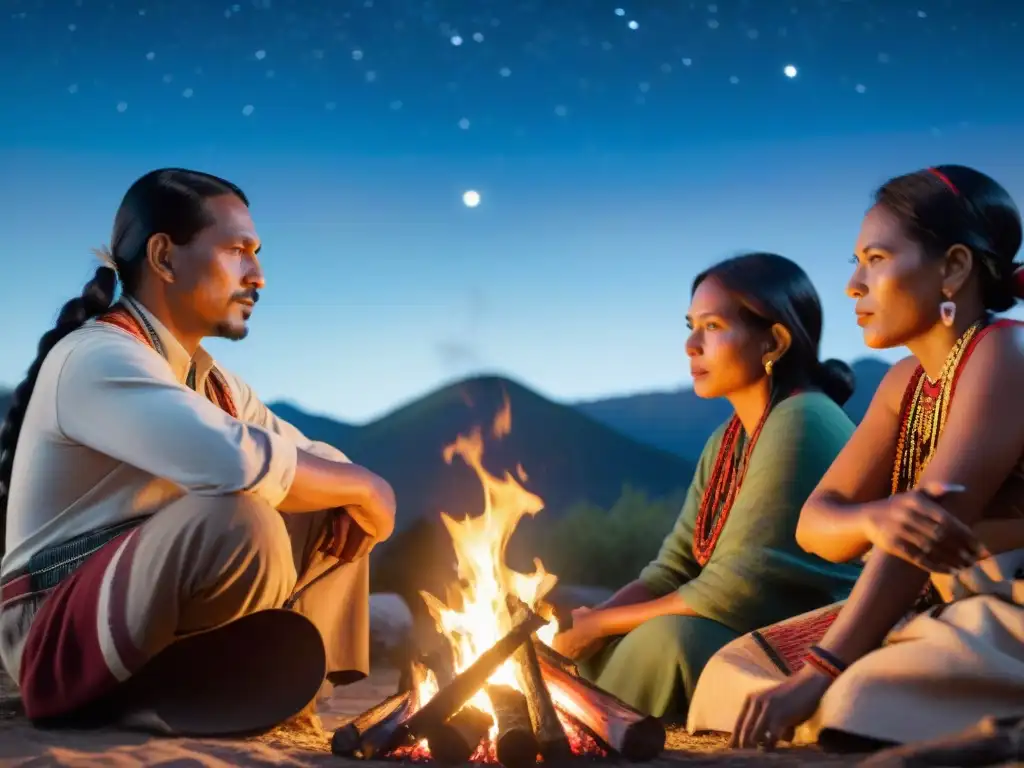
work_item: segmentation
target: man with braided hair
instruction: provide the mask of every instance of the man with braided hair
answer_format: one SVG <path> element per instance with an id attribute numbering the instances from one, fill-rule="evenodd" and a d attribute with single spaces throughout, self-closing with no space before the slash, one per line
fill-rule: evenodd
<path id="1" fill-rule="evenodd" d="M 0 519 L 6 522 L 5 552 L 0 571 L 0 661 L 19 685 L 27 715 L 36 721 L 79 721 L 83 715 L 143 724 L 171 733 L 228 734 L 268 728 L 296 714 L 312 701 L 325 678 L 335 684 L 354 682 L 369 673 L 368 551 L 393 531 L 395 500 L 389 484 L 330 446 L 312 441 L 270 412 L 242 380 L 216 365 L 199 343 L 208 336 L 242 340 L 265 279 L 258 258 L 260 243 L 243 192 L 231 183 L 206 174 L 176 168 L 150 172 L 131 185 L 116 214 L 110 251 L 80 296 L 66 303 L 15 394 L 0 436 Z"/>

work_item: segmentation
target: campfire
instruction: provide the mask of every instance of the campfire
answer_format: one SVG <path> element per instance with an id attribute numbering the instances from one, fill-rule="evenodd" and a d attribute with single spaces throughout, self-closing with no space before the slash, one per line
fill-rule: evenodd
<path id="1" fill-rule="evenodd" d="M 332 750 L 336 755 L 365 759 L 391 758 L 453 765 L 466 762 L 497 763 L 513 768 L 567 760 L 574 756 L 591 757 L 617 755 L 636 761 L 651 760 L 663 751 L 666 730 L 658 720 L 641 713 L 583 679 L 572 662 L 556 653 L 549 645 L 558 628 L 552 608 L 543 600 L 558 581 L 535 559 L 533 574 L 521 574 L 504 565 L 506 544 L 524 515 L 537 515 L 544 501 L 524 488 L 513 475 L 493 476 L 483 467 L 484 441 L 479 427 L 443 449 L 447 464 L 458 457 L 474 471 L 483 486 L 485 502 L 482 515 L 456 520 L 442 512 L 442 520 L 454 544 L 459 579 L 442 601 L 430 593 L 421 593 L 450 652 L 413 662 L 412 686 L 368 710 L 333 735 Z M 507 397 L 490 430 L 494 439 L 502 439 L 511 430 L 511 413 Z M 516 473 L 525 483 L 525 473 L 520 465 Z"/>

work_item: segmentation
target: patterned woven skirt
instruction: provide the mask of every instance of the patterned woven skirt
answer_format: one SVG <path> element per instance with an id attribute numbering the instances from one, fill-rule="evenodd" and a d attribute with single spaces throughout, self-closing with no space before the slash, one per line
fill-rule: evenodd
<path id="1" fill-rule="evenodd" d="M 992 557 L 952 576 L 933 576 L 933 582 L 944 603 L 922 613 L 912 613 L 890 632 L 883 646 L 854 663 L 827 691 L 815 716 L 797 730 L 795 742 L 813 742 L 826 729 L 878 740 L 901 743 L 934 738 L 970 727 L 986 716 L 1024 716 L 1024 549 Z M 774 686 L 799 669 L 809 646 L 820 641 L 843 605 L 835 604 L 745 635 L 721 649 L 705 667 L 691 702 L 688 718 L 689 732 L 711 731 L 732 732 L 746 696 Z"/>

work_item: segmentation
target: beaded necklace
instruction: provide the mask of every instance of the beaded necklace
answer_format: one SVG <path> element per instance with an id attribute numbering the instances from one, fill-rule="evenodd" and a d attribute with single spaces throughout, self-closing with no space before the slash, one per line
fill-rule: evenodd
<path id="1" fill-rule="evenodd" d="M 977 334 L 987 323 L 983 320 L 979 320 L 968 328 L 955 343 L 948 354 L 937 380 L 931 381 L 920 366 L 909 383 L 901 410 L 901 422 L 892 475 L 891 489 L 892 495 L 915 488 L 922 473 L 933 455 L 946 422 L 954 388 L 960 367 Z"/>
<path id="2" fill-rule="evenodd" d="M 742 424 L 737 416 L 733 416 L 726 427 L 710 478 L 703 494 L 695 525 L 693 545 L 693 553 L 699 565 L 704 566 L 711 558 L 746 473 L 751 455 L 771 409 L 769 404 L 741 453 L 737 450 L 743 434 Z"/>

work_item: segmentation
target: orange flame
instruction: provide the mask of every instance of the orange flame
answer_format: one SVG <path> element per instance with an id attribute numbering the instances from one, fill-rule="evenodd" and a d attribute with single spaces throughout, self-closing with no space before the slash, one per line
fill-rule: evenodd
<path id="1" fill-rule="evenodd" d="M 430 593 L 420 592 L 441 633 L 451 645 L 454 671 L 462 672 L 512 628 L 506 599 L 511 595 L 534 607 L 554 586 L 558 579 L 545 571 L 539 559 L 534 559 L 535 573 L 523 574 L 506 567 L 504 560 L 506 546 L 520 520 L 526 515 L 536 515 L 543 507 L 543 499 L 523 488 L 508 471 L 501 477 L 493 476 L 483 465 L 484 443 L 480 429 L 476 428 L 468 434 L 462 435 L 444 449 L 443 456 L 449 465 L 457 455 L 474 471 L 484 488 L 484 509 L 482 515 L 456 520 L 442 511 L 441 518 L 452 539 L 456 556 L 459 581 L 447 605 Z M 520 688 L 513 664 L 506 661 L 487 682 Z M 496 418 L 492 430 L 496 436 L 504 436 L 511 428 L 511 410 L 506 396 L 503 407 Z M 428 674 L 417 690 L 420 705 L 437 693 L 437 682 Z M 485 692 L 481 690 L 468 703 L 493 715 L 493 708 Z M 550 643 L 557 629 L 552 622 L 537 633 L 540 640 Z"/>
<path id="2" fill-rule="evenodd" d="M 507 392 L 503 392 L 503 403 L 502 407 L 496 415 L 492 427 L 492 433 L 494 438 L 499 440 L 511 433 L 512 426 L 511 413 L 511 407 Z"/>

